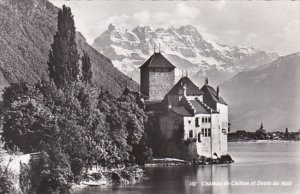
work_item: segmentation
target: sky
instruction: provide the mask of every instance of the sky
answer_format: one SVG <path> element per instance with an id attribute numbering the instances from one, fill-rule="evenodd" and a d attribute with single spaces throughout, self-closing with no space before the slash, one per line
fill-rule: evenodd
<path id="1" fill-rule="evenodd" d="M 131 29 L 139 25 L 151 25 L 153 28 L 162 27 L 166 28 L 172 26 L 176 28 L 183 25 L 194 25 L 202 35 L 221 44 L 244 46 L 250 46 L 270 52 L 276 52 L 281 55 L 285 55 L 300 51 L 300 1 L 129 1 L 131 0 L 115 1 L 85 0 L 70 0 L 66 1 L 58 0 L 49 0 L 59 8 L 64 4 L 70 7 L 74 15 L 76 27 L 86 38 L 91 45 L 95 38 L 105 31 L 110 23 Z"/>

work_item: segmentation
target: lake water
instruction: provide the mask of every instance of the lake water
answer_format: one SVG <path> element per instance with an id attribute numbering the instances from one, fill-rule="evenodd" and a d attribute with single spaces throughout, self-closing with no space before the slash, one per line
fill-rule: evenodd
<path id="1" fill-rule="evenodd" d="M 188 193 L 221 194 L 239 194 L 243 193 L 268 194 L 300 194 L 300 142 L 292 142 L 290 143 L 229 143 L 229 153 L 236 162 L 232 164 L 220 165 L 192 166 L 156 167 L 146 168 L 146 177 L 138 183 L 124 186 L 89 187 L 74 193 L 81 194 L 96 194 L 98 193 L 105 194 L 183 194 Z M 211 187 L 211 183 L 216 185 Z"/>

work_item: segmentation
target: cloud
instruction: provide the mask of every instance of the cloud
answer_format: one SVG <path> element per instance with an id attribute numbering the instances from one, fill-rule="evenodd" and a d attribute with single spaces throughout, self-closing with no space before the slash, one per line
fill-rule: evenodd
<path id="1" fill-rule="evenodd" d="M 193 19 L 197 16 L 199 15 L 199 9 L 196 8 L 192 6 L 189 6 L 185 3 L 179 3 L 177 6 L 177 12 L 180 18 L 181 17 Z"/>
<path id="2" fill-rule="evenodd" d="M 250 38 L 257 38 L 259 36 L 257 34 L 253 33 L 249 33 L 247 36 Z"/>
<path id="3" fill-rule="evenodd" d="M 224 0 L 220 0 L 219 2 L 218 0 L 217 6 L 216 6 L 218 10 L 220 10 L 224 9 L 226 5 L 226 1 Z"/>
<path id="4" fill-rule="evenodd" d="M 141 25 L 149 25 L 150 23 L 150 21 L 151 15 L 149 11 L 144 10 L 144 11 L 136 13 L 133 16 L 133 20 L 135 20 L 135 23 L 139 23 Z"/>
<path id="5" fill-rule="evenodd" d="M 271 1 L 190 1 L 181 2 L 179 1 L 80 1 L 61 1 L 49 0 L 59 6 L 65 4 L 71 7 L 74 14 L 77 29 L 82 32 L 87 39 L 89 43 L 107 29 L 108 24 L 112 23 L 130 28 L 136 27 L 138 25 L 150 25 L 155 28 L 172 26 L 177 27 L 184 25 L 195 25 L 201 34 L 222 44 L 239 45 L 248 45 L 268 51 L 277 52 L 283 55 L 299 51 L 300 17 L 300 1 Z"/>
<path id="6" fill-rule="evenodd" d="M 106 26 L 107 26 L 111 23 L 112 23 L 118 26 L 122 26 L 127 27 L 131 26 L 129 22 L 131 18 L 127 15 L 125 14 L 121 14 L 123 15 L 118 15 L 112 16 L 105 20 L 105 24 L 104 25 Z M 103 25 L 103 23 L 101 21 L 101 25 Z"/>
<path id="7" fill-rule="evenodd" d="M 171 9 L 168 12 L 156 11 L 150 13 L 148 10 L 144 10 L 133 14 L 131 22 L 136 24 L 139 25 L 151 25 L 156 27 L 167 26 L 177 26 L 181 25 L 192 24 L 194 19 L 199 15 L 199 9 L 196 8 L 192 6 L 190 6 L 185 3 L 178 3 L 175 9 Z"/>
<path id="8" fill-rule="evenodd" d="M 287 24 L 284 28 L 284 31 L 287 33 L 292 33 L 300 35 L 299 34 L 300 20 L 294 20 L 288 23 Z"/>

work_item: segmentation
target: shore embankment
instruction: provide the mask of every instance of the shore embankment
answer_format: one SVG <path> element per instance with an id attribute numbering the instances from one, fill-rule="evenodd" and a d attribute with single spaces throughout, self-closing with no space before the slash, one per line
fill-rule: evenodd
<path id="1" fill-rule="evenodd" d="M 159 166 L 170 166 L 189 165 L 199 165 L 218 164 L 226 164 L 233 163 L 234 161 L 231 157 L 231 156 L 227 154 L 228 155 L 223 155 L 219 157 L 215 155 L 213 157 L 209 157 L 201 156 L 196 159 L 194 159 L 190 161 L 174 158 L 159 158 L 153 159 L 146 163 L 145 165 L 146 167 Z"/>
<path id="2" fill-rule="evenodd" d="M 72 185 L 72 190 L 74 191 L 89 186 L 102 186 L 116 184 L 123 184 L 125 185 L 134 183 L 138 181 L 143 177 L 144 173 L 143 169 L 141 167 L 137 166 L 132 166 L 124 167 L 126 166 L 111 168 L 97 167 L 95 166 L 83 173 L 83 177 L 81 181 Z"/>
<path id="3" fill-rule="evenodd" d="M 232 141 L 228 141 L 228 143 L 268 143 L 277 144 L 292 143 L 300 143 L 300 141 L 290 140 L 230 140 Z"/>

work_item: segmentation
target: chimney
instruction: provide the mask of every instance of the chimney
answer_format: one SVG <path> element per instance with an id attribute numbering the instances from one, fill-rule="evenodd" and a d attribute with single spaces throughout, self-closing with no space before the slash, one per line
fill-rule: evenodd
<path id="1" fill-rule="evenodd" d="M 208 85 L 208 77 L 206 77 L 205 80 L 205 85 Z"/>
<path id="2" fill-rule="evenodd" d="M 183 96 L 187 96 L 187 90 L 186 83 L 183 83 Z"/>
<path id="3" fill-rule="evenodd" d="M 161 52 L 160 43 L 159 44 L 159 54 Z"/>
<path id="4" fill-rule="evenodd" d="M 217 96 L 218 100 L 220 97 L 219 90 L 219 86 L 217 86 Z"/>

